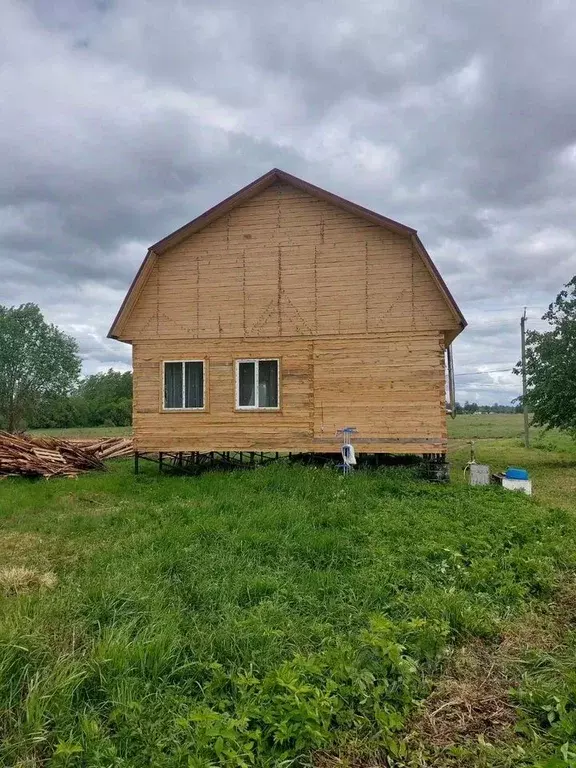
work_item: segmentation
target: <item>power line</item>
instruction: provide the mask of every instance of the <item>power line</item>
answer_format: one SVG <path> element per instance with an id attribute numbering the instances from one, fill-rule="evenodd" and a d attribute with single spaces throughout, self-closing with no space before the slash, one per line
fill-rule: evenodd
<path id="1" fill-rule="evenodd" d="M 537 304 L 530 305 L 518 304 L 519 305 L 509 304 L 505 306 L 510 307 L 513 309 L 523 308 L 525 305 L 527 308 L 538 308 L 542 306 L 548 306 L 550 302 L 547 301 Z M 489 301 L 489 299 L 468 299 L 462 304 L 475 304 Z"/>
<path id="2" fill-rule="evenodd" d="M 473 320 L 469 322 L 468 327 L 472 330 L 481 330 L 486 327 L 497 325 L 507 326 L 517 323 L 517 317 L 509 317 L 505 318 L 494 318 L 486 321 L 484 320 Z M 543 329 L 550 326 L 549 325 L 548 321 L 542 320 L 538 318 L 534 318 L 526 317 L 532 327 L 539 322 Z M 537 330 L 537 327 L 532 329 Z"/>
<path id="3" fill-rule="evenodd" d="M 479 312 L 485 312 L 514 311 L 523 306 L 522 304 L 517 306 L 513 305 L 509 305 L 504 307 L 493 307 L 475 308 L 474 311 Z M 542 310 L 542 305 L 528 305 L 526 308 Z M 472 304 L 475 302 L 467 302 L 467 304 Z"/>
<path id="4" fill-rule="evenodd" d="M 505 372 L 512 373 L 513 366 L 508 367 L 510 368 L 505 369 L 501 369 L 486 371 L 478 371 L 474 372 L 458 373 L 454 376 L 468 376 L 487 375 L 495 373 L 500 373 Z"/>

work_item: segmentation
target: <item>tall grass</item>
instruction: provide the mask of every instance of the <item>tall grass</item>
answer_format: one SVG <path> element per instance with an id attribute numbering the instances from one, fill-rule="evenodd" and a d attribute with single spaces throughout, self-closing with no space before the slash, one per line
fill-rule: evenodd
<path id="1" fill-rule="evenodd" d="M 405 471 L 365 472 L 345 479 L 333 470 L 276 466 L 245 473 L 209 474 L 193 479 L 130 474 L 129 463 L 118 462 L 109 474 L 46 482 L 4 481 L 0 490 L 0 559 L 8 566 L 57 575 L 50 588 L 0 592 L 0 758 L 6 766 L 37 760 L 37 764 L 91 766 L 155 765 L 178 766 L 307 764 L 316 750 L 383 748 L 396 761 L 408 760 L 402 730 L 452 646 L 472 637 L 495 638 L 506 619 L 550 598 L 562 574 L 576 565 L 576 525 L 573 515 L 500 490 L 424 484 Z"/>

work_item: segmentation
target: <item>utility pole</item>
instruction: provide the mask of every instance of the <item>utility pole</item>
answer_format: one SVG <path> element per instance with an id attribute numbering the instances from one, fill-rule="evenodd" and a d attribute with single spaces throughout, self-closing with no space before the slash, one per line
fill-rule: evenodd
<path id="1" fill-rule="evenodd" d="M 527 398 L 526 356 L 526 308 L 525 306 L 523 315 L 520 320 L 521 334 L 522 373 L 523 403 L 524 433 L 524 443 L 526 448 L 530 448 L 529 437 L 529 420 Z"/>

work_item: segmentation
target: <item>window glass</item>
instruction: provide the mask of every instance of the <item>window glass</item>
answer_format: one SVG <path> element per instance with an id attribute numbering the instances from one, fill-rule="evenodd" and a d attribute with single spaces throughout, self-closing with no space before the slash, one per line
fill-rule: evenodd
<path id="1" fill-rule="evenodd" d="M 182 408 L 183 396 L 183 386 L 182 363 L 178 362 L 166 362 L 164 368 L 164 404 L 165 408 Z"/>
<path id="2" fill-rule="evenodd" d="M 255 406 L 255 362 L 240 362 L 238 365 L 238 404 L 240 407 Z"/>
<path id="3" fill-rule="evenodd" d="M 198 361 L 184 363 L 185 373 L 185 399 L 184 408 L 204 408 L 204 399 L 203 362 Z"/>
<path id="4" fill-rule="evenodd" d="M 258 407 L 278 407 L 278 360 L 259 360 L 258 391 L 259 398 Z"/>

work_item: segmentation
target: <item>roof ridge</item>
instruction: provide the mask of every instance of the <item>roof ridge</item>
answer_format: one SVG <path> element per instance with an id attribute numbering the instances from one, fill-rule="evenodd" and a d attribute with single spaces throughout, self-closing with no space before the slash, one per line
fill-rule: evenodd
<path id="1" fill-rule="evenodd" d="M 130 287 L 109 332 L 109 337 L 115 337 L 117 328 L 128 310 L 128 305 L 133 294 L 145 278 L 146 268 L 153 259 L 159 257 L 166 251 L 207 226 L 240 204 L 248 200 L 268 188 L 275 180 L 279 180 L 305 192 L 311 196 L 325 201 L 350 213 L 396 233 L 410 237 L 415 247 L 455 316 L 464 327 L 467 323 L 439 272 L 417 234 L 417 230 L 350 201 L 278 168 L 274 167 L 262 175 L 151 246 Z"/>

